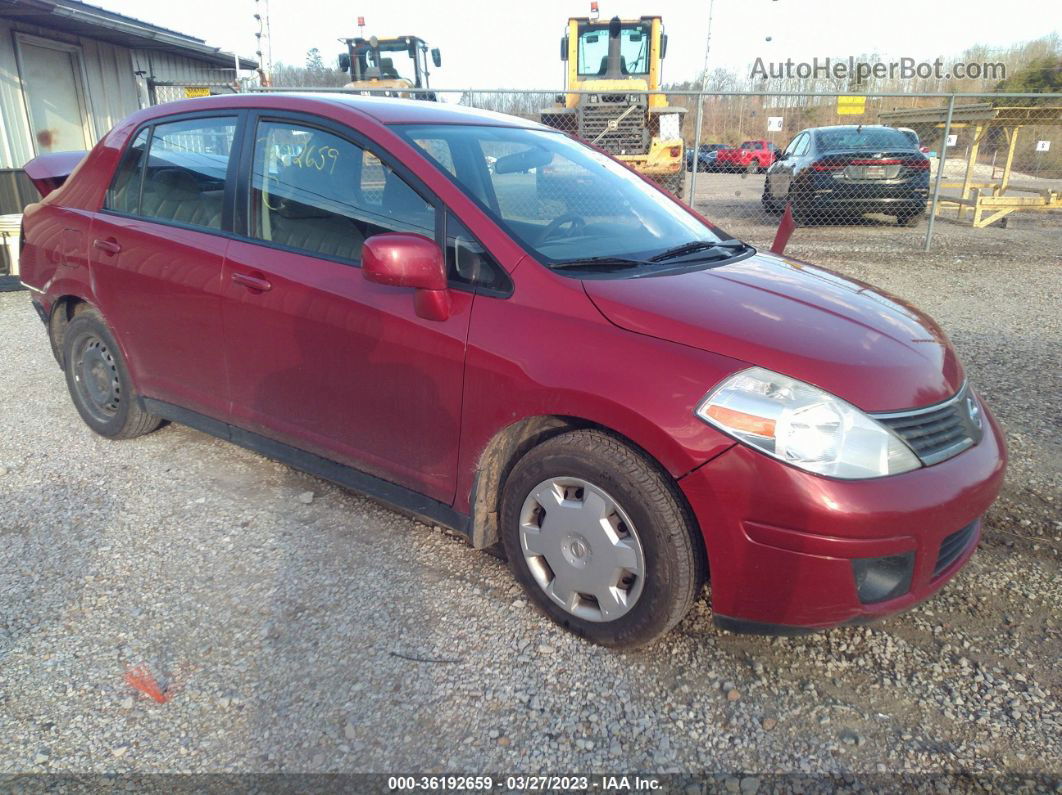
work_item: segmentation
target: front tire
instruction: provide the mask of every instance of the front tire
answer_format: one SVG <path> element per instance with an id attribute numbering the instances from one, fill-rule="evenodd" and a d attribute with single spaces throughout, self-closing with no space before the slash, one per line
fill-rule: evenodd
<path id="1" fill-rule="evenodd" d="M 557 435 L 529 451 L 515 466 L 506 483 L 501 505 L 502 538 L 511 569 L 531 600 L 558 624 L 593 642 L 610 647 L 633 647 L 648 644 L 666 633 L 686 615 L 705 580 L 705 553 L 696 526 L 673 483 L 656 465 L 609 433 L 596 430 L 577 430 Z"/>
<path id="2" fill-rule="evenodd" d="M 128 370 L 115 339 L 97 310 L 89 308 L 81 311 L 68 325 L 63 336 L 63 360 L 67 384 L 74 404 L 85 423 L 98 434 L 112 439 L 128 439 L 148 433 L 156 429 L 161 422 L 160 418 L 147 412 L 134 390 Z"/>

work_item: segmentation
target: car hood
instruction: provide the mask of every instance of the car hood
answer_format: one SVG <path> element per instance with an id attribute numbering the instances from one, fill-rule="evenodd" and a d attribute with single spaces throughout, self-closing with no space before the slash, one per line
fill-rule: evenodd
<path id="1" fill-rule="evenodd" d="M 884 411 L 926 406 L 954 395 L 963 383 L 963 370 L 947 337 L 932 320 L 912 306 L 866 284 L 802 262 L 763 253 L 720 267 L 656 277 L 584 280 L 584 290 L 606 318 L 621 328 L 731 357 L 814 384 L 866 411 Z"/>

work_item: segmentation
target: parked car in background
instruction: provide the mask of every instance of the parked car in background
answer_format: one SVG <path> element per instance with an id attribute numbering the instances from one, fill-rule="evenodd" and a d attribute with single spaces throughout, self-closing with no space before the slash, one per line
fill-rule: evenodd
<path id="1" fill-rule="evenodd" d="M 903 127 L 898 127 L 897 129 L 908 137 L 914 144 L 917 149 L 923 153 L 928 154 L 930 150 L 928 146 L 922 145 L 918 134 L 914 129 Z"/>
<path id="2" fill-rule="evenodd" d="M 779 151 L 777 146 L 764 139 L 744 141 L 739 148 L 726 148 L 719 151 L 716 158 L 716 166 L 718 170 L 733 171 L 756 171 L 761 173 L 767 170 L 775 160 Z"/>
<path id="3" fill-rule="evenodd" d="M 651 642 L 683 619 L 709 576 L 716 623 L 734 631 L 789 633 L 860 623 L 907 608 L 937 591 L 975 553 L 983 516 L 1000 489 L 1006 462 L 1002 436 L 938 325 L 908 304 L 822 268 L 761 252 L 727 234 L 608 155 L 534 121 L 444 104 L 346 95 L 234 94 L 149 106 L 118 124 L 71 172 L 71 157 L 43 156 L 26 167 L 45 197 L 24 211 L 21 271 L 79 414 L 92 431 L 115 440 L 149 434 L 165 419 L 193 426 L 463 533 L 476 548 L 503 545 L 510 567 L 533 603 L 562 626 L 597 643 L 625 647 Z M 370 597 L 349 610 L 381 610 Z M 428 583 L 418 599 L 439 598 Z"/>
<path id="4" fill-rule="evenodd" d="M 772 213 L 780 212 L 789 203 L 797 224 L 817 220 L 851 220 L 872 212 L 895 216 L 899 225 L 916 225 L 925 212 L 928 198 L 930 162 L 910 136 L 895 128 L 876 125 L 842 125 L 807 129 L 796 135 L 780 158 L 767 172 L 762 198 L 764 209 Z"/>
<path id="5" fill-rule="evenodd" d="M 712 171 L 716 170 L 716 156 L 719 150 L 728 148 L 725 144 L 715 143 L 710 144 L 701 144 L 697 149 L 697 171 Z M 694 152 L 693 148 L 686 148 L 686 171 L 692 171 L 694 160 Z"/>

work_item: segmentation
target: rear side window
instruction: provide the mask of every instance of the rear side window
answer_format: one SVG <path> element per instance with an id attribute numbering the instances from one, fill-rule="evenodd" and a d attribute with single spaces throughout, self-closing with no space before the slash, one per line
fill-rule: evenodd
<path id="1" fill-rule="evenodd" d="M 251 235 L 257 239 L 324 256 L 360 262 L 362 245 L 366 237 L 383 232 L 414 232 L 435 240 L 435 208 L 373 154 L 345 139 L 322 130 L 283 122 L 262 122 L 257 131 L 251 184 Z"/>
<path id="2" fill-rule="evenodd" d="M 220 229 L 225 182 L 236 129 L 236 119 L 232 117 L 207 119 L 194 119 L 154 125 L 150 143 L 139 214 L 144 217 L 211 229 Z"/>
<path id="3" fill-rule="evenodd" d="M 106 195 L 104 208 L 128 214 L 137 214 L 139 205 L 142 177 L 150 130 L 146 127 L 138 133 L 123 155 Z"/>

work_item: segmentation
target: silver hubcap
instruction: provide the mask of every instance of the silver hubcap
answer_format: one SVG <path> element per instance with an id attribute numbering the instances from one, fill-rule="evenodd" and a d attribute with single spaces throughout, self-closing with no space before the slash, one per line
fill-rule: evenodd
<path id="1" fill-rule="evenodd" d="M 631 610 L 641 595 L 645 574 L 644 555 L 635 527 L 626 513 L 610 495 L 587 481 L 572 477 L 559 477 L 544 481 L 534 488 L 525 500 L 520 515 L 520 537 L 523 554 L 533 577 L 549 598 L 574 616 L 591 621 L 613 621 Z"/>

